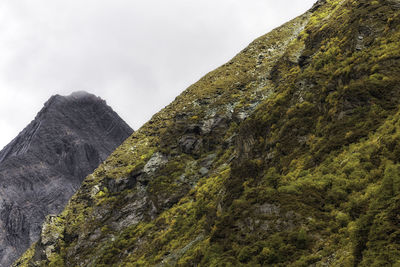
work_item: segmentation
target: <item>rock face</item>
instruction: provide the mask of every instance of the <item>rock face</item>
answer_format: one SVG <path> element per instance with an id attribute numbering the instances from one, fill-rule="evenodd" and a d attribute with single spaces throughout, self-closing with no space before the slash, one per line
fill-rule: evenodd
<path id="1" fill-rule="evenodd" d="M 40 240 L 15 262 L 15 266 L 241 266 L 398 266 L 400 262 L 400 10 L 399 0 L 320 0 L 307 12 L 256 40 L 226 64 L 208 74 L 191 86 L 132 135 L 86 179 L 58 217 L 47 217 Z M 11 219 L 12 226 L 19 222 Z"/>
<path id="2" fill-rule="evenodd" d="M 134 131 L 101 99 L 85 92 L 78 92 L 67 96 L 54 95 L 49 99 L 33 121 L 10 143 L 0 153 L 0 266 L 8 266 L 39 237 L 42 224 L 47 214 L 57 214 L 61 212 L 68 200 L 79 187 L 83 179 L 90 173 L 118 146 Z"/>

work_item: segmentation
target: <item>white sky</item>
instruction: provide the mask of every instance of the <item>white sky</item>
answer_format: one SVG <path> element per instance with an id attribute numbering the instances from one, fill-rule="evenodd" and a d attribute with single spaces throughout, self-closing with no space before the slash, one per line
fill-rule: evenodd
<path id="1" fill-rule="evenodd" d="M 49 97 L 55 94 L 67 95 L 74 91 L 84 90 L 102 97 L 135 131 L 155 113 L 168 104 L 181 92 L 208 72 L 223 64 L 248 45 L 251 41 L 309 9 L 316 0 L 139 0 L 1 0 L 0 5 L 0 149 L 14 138 L 35 116 Z"/>

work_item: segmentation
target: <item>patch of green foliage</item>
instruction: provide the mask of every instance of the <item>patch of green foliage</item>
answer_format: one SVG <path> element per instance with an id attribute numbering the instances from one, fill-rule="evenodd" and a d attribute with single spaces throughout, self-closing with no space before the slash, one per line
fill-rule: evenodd
<path id="1" fill-rule="evenodd" d="M 351 266 L 392 266 L 400 263 L 400 132 L 399 89 L 400 21 L 398 3 L 387 0 L 374 1 L 328 0 L 313 12 L 309 12 L 255 41 L 228 63 L 207 75 L 180 95 L 173 103 L 157 114 L 118 149 L 87 179 L 61 215 L 65 228 L 50 258 L 39 257 L 41 246 L 32 247 L 20 260 L 22 267 L 31 264 L 118 266 L 308 266 L 312 265 Z M 114 227 L 116 213 L 131 203 L 140 190 L 144 190 L 156 211 L 149 210 L 142 220 L 119 230 Z M 125 188 L 121 192 L 112 188 L 105 181 L 138 177 L 156 151 L 168 157 L 168 162 L 155 172 L 142 187 Z M 205 134 L 201 134 L 203 123 L 213 117 L 219 116 L 228 122 Z M 183 151 L 178 141 L 188 135 L 202 144 L 193 152 Z M 208 173 L 200 175 L 200 168 L 211 154 L 216 158 L 207 165 Z M 245 121 L 236 118 L 239 112 L 249 112 Z"/>

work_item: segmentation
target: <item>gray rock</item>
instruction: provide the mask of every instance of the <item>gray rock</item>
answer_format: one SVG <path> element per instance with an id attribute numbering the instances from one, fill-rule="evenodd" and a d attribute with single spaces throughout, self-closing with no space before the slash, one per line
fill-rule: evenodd
<path id="1" fill-rule="evenodd" d="M 192 134 L 182 136 L 179 140 L 179 145 L 183 152 L 187 154 L 189 154 L 196 153 L 201 147 L 201 140 L 196 136 Z"/>
<path id="2" fill-rule="evenodd" d="M 205 167 L 201 167 L 199 171 L 200 174 L 204 176 L 205 175 L 210 171 L 206 168 Z"/>
<path id="3" fill-rule="evenodd" d="M 239 112 L 236 117 L 241 121 L 245 120 L 249 115 L 245 112 L 243 111 L 244 112 Z"/>
<path id="4" fill-rule="evenodd" d="M 203 125 L 201 126 L 201 130 L 203 134 L 207 134 L 210 133 L 215 122 L 215 120 L 216 119 L 213 118 L 209 119 L 203 122 Z"/>
<path id="5" fill-rule="evenodd" d="M 264 203 L 258 207 L 259 213 L 264 214 L 271 215 L 275 215 L 279 214 L 280 210 L 280 209 L 277 205 L 266 203 Z"/>
<path id="6" fill-rule="evenodd" d="M 146 164 L 143 169 L 143 170 L 147 175 L 151 175 L 153 173 L 162 166 L 166 164 L 168 161 L 167 157 L 162 154 L 158 152 L 155 152 Z"/>
<path id="7" fill-rule="evenodd" d="M 68 200 L 79 187 L 83 179 L 90 173 L 118 146 L 134 131 L 102 100 L 85 92 L 79 92 L 68 96 L 56 95 L 50 98 L 36 117 L 17 137 L 0 152 L 0 266 L 8 266 L 16 259 L 34 242 L 39 238 L 41 226 L 47 214 L 56 214 L 61 212 Z"/>
<path id="8" fill-rule="evenodd" d="M 200 128 L 201 130 L 201 134 L 205 135 L 208 134 L 212 133 L 214 129 L 226 127 L 226 118 L 220 117 L 214 117 L 207 120 L 205 120 Z"/>
<path id="9" fill-rule="evenodd" d="M 208 168 L 210 168 L 215 159 L 216 159 L 217 155 L 215 153 L 213 153 L 209 155 L 200 163 L 205 167 Z"/>

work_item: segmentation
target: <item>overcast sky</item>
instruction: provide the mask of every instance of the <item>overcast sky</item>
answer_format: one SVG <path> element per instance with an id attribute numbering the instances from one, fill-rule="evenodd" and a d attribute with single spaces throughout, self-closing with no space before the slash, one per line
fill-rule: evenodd
<path id="1" fill-rule="evenodd" d="M 223 64 L 244 48 L 254 39 L 309 9 L 316 0 L 131 0 L 1 0 L 0 5 L 0 148 L 7 144 L 32 120 L 48 98 L 55 94 L 67 95 L 74 91 L 85 90 L 102 97 L 132 128 L 137 129 L 155 113 L 168 104 L 181 92 L 208 72 Z"/>

